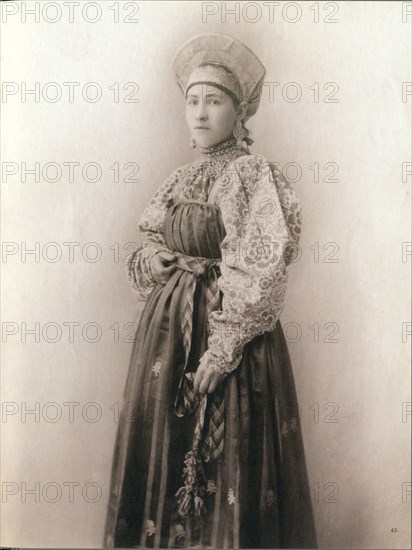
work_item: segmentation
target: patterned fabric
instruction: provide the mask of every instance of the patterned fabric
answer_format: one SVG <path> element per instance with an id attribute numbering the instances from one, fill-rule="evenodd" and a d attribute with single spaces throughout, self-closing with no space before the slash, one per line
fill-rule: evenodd
<path id="1" fill-rule="evenodd" d="M 238 146 L 236 138 L 232 137 L 222 143 L 209 148 L 201 148 L 201 153 L 198 159 L 192 163 L 178 168 L 163 182 L 145 209 L 138 225 L 144 240 L 128 258 L 127 262 L 128 270 L 128 277 L 139 300 L 146 300 L 155 283 L 150 267 L 150 262 L 154 254 L 161 251 L 170 251 L 165 242 L 164 235 L 164 221 L 167 209 L 175 201 L 188 200 L 193 199 L 207 202 L 212 183 L 222 175 L 229 163 L 245 153 L 245 149 Z"/>
<path id="2" fill-rule="evenodd" d="M 208 156 L 204 153 L 199 161 L 179 168 L 172 173 L 160 187 L 144 211 L 139 223 L 144 239 L 143 243 L 130 256 L 128 262 L 129 279 L 139 298 L 146 299 L 155 283 L 150 268 L 150 260 L 157 251 L 168 250 L 163 235 L 166 212 L 173 202 L 193 197 L 194 190 L 201 188 L 200 198 L 213 195 L 221 211 L 226 234 L 221 244 L 222 258 L 218 285 L 223 294 L 222 311 L 212 311 L 208 320 L 210 331 L 208 350 L 201 359 L 201 363 L 222 374 L 229 374 L 239 365 L 244 345 L 258 335 L 273 329 L 283 310 L 287 283 L 287 266 L 296 256 L 301 228 L 301 209 L 299 200 L 290 185 L 286 182 L 277 168 L 262 155 L 246 155 L 236 148 L 234 141 L 230 140 L 219 147 Z M 215 158 L 221 167 L 211 189 L 211 176 L 205 184 L 204 170 Z"/>

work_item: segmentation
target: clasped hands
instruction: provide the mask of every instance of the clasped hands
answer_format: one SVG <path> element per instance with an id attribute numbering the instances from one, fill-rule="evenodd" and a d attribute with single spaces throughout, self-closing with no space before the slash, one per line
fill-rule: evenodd
<path id="1" fill-rule="evenodd" d="M 154 279 L 161 284 L 166 284 L 170 277 L 176 271 L 176 265 L 174 265 L 177 259 L 176 255 L 170 252 L 164 251 L 160 251 L 153 256 L 150 262 L 150 268 Z M 212 393 L 216 388 L 216 387 L 227 377 L 209 368 L 206 364 L 204 365 L 200 364 L 196 372 L 194 382 L 194 389 L 201 394 Z"/>

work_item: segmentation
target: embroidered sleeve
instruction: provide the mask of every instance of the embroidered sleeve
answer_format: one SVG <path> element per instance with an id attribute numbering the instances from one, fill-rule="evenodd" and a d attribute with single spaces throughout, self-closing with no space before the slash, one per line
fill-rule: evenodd
<path id="1" fill-rule="evenodd" d="M 226 235 L 221 244 L 222 257 L 221 270 L 218 285 L 223 294 L 222 309 L 209 314 L 209 329 L 208 348 L 199 362 L 222 374 L 228 374 L 238 366 L 241 360 L 244 346 L 256 336 L 274 329 L 283 309 L 287 283 L 286 265 L 292 260 L 294 247 L 290 244 L 298 244 L 300 231 L 300 204 L 293 190 L 284 180 L 280 172 L 261 155 L 250 155 L 239 158 L 222 177 L 219 184 L 220 204 Z"/>
<path id="2" fill-rule="evenodd" d="M 269 163 L 277 190 L 279 198 L 289 235 L 289 240 L 284 249 L 284 258 L 287 265 L 297 260 L 300 255 L 299 250 L 299 244 L 301 232 L 301 204 L 294 190 L 290 184 L 279 170 L 274 162 Z"/>
<path id="3" fill-rule="evenodd" d="M 138 224 L 142 237 L 142 241 L 132 253 L 127 257 L 127 267 L 128 279 L 131 284 L 132 289 L 137 296 L 138 300 L 146 300 L 152 289 L 156 283 L 150 268 L 150 261 L 155 254 L 161 251 L 170 251 L 167 246 L 163 235 L 165 215 L 168 203 L 172 196 L 173 191 L 180 177 L 183 167 L 180 167 L 173 172 L 160 186 L 144 210 Z"/>

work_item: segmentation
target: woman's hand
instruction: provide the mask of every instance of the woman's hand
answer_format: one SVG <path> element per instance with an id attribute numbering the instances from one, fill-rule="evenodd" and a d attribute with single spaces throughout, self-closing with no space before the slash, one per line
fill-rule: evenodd
<path id="1" fill-rule="evenodd" d="M 226 375 L 223 375 L 207 367 L 207 365 L 199 365 L 195 375 L 194 382 L 194 390 L 202 394 L 205 393 L 212 393 L 216 388 L 226 377 Z"/>
<path id="2" fill-rule="evenodd" d="M 177 257 L 173 254 L 165 251 L 161 251 L 156 253 L 152 258 L 150 262 L 150 268 L 154 279 L 158 282 L 162 284 L 166 284 L 172 274 L 176 270 L 176 266 L 172 264 L 177 261 Z"/>

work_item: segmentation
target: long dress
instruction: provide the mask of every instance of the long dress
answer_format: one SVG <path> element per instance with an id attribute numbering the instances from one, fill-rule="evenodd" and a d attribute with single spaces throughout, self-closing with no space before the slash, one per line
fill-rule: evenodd
<path id="1" fill-rule="evenodd" d="M 298 243 L 300 227 L 300 204 L 293 191 L 273 164 L 260 155 L 249 155 L 231 139 L 202 153 L 200 160 L 179 168 L 164 182 L 146 208 L 138 225 L 146 238 L 128 260 L 129 276 L 138 298 L 146 300 L 134 341 L 115 447 L 104 543 L 105 547 L 162 548 L 316 548 L 316 538 L 295 387 L 289 354 L 279 318 L 283 305 L 287 266 L 293 259 L 293 243 Z M 204 360 L 213 369 L 227 376 L 214 392 L 201 397 L 193 393 L 193 375 Z M 150 272 L 150 258 L 160 250 L 172 251 L 177 257 L 177 267 L 166 284 L 157 283 Z M 272 255 L 242 252 L 238 244 L 271 244 Z"/>

